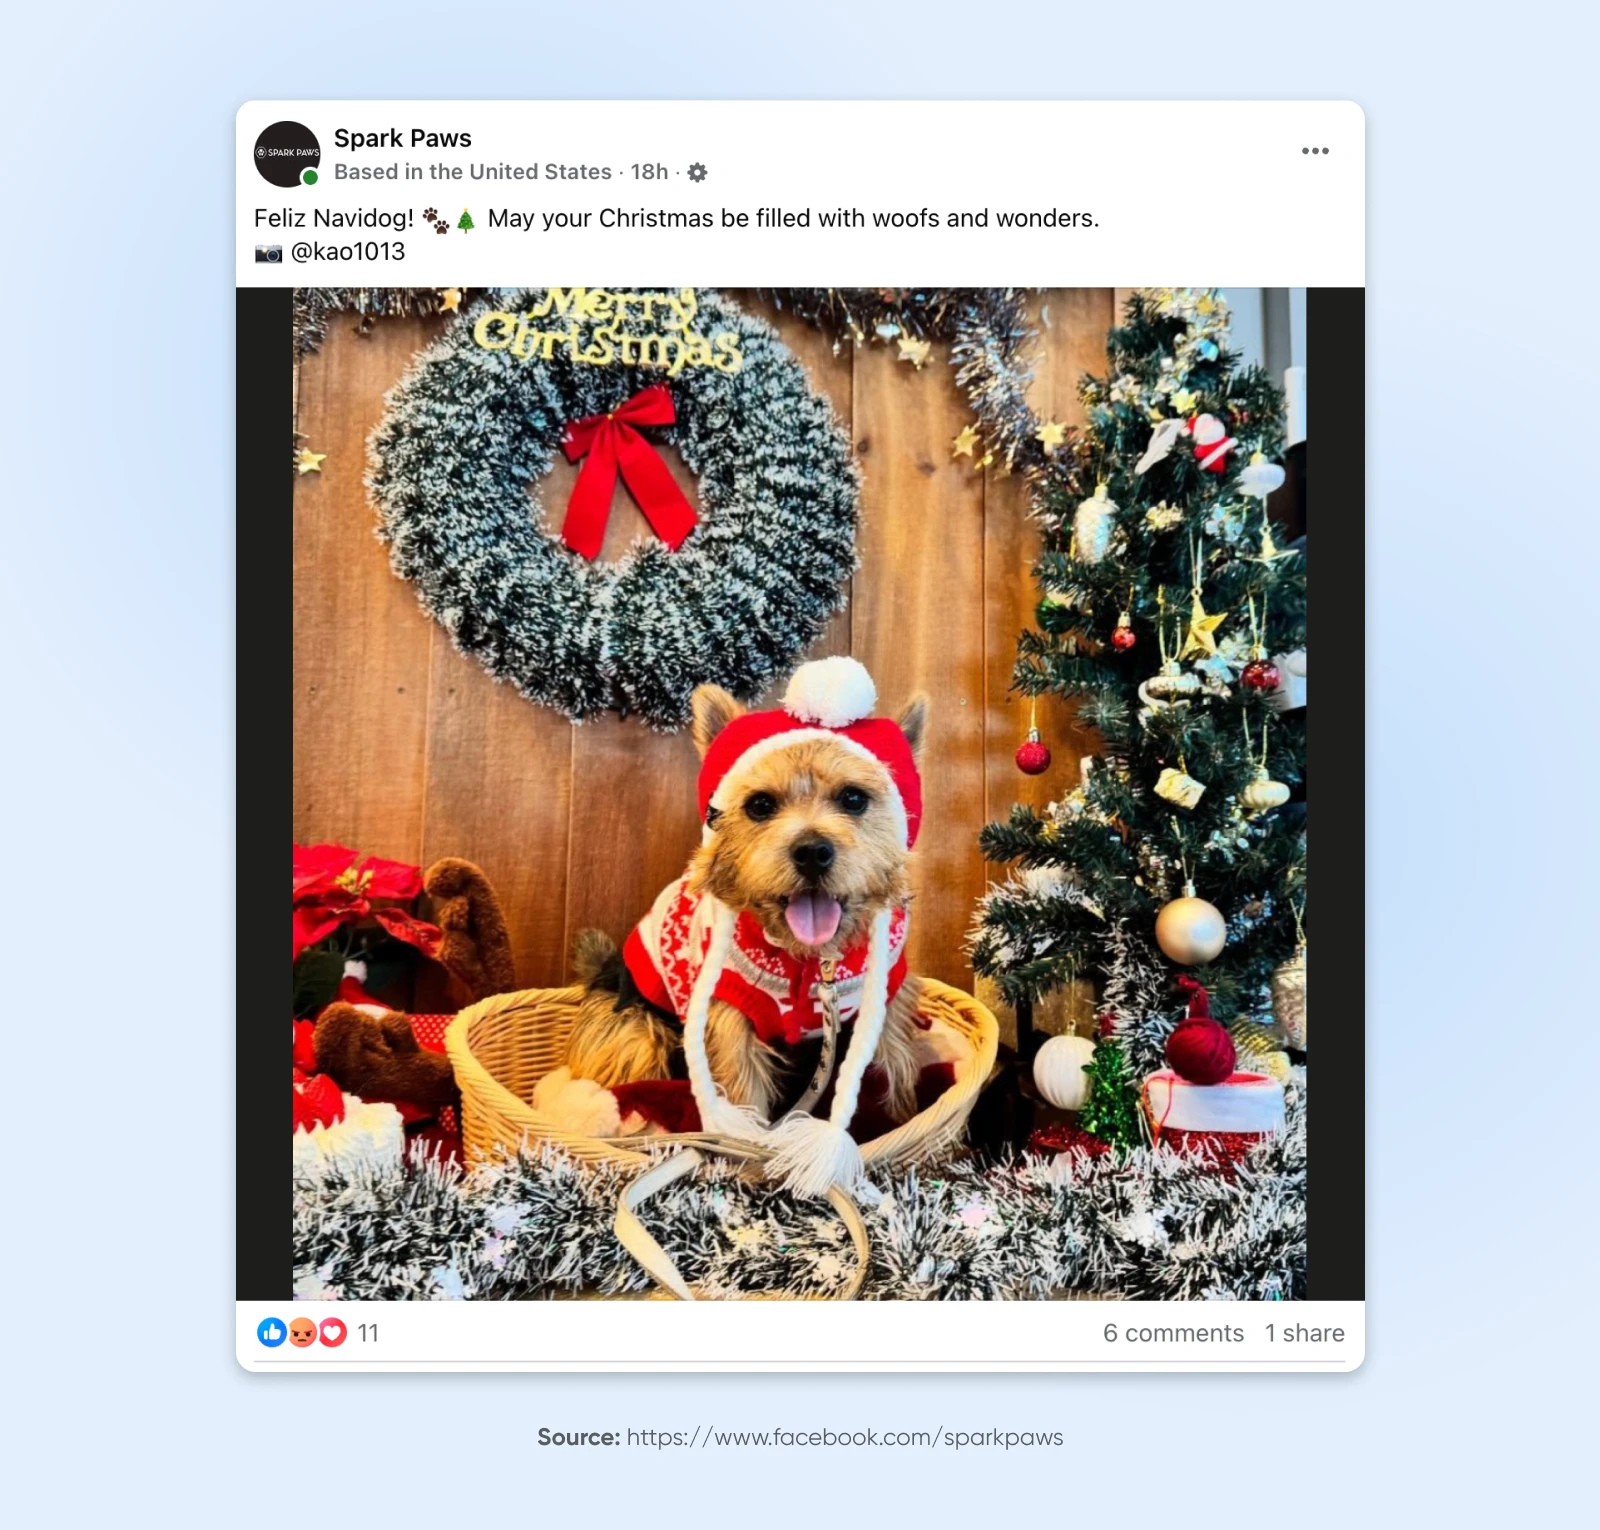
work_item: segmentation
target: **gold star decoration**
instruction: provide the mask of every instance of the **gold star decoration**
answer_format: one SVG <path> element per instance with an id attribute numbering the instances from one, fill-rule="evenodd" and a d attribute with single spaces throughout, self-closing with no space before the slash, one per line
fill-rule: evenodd
<path id="1" fill-rule="evenodd" d="M 454 287 L 449 287 L 439 290 L 440 306 L 440 312 L 455 312 L 459 311 L 462 295 L 462 289 Z"/>
<path id="2" fill-rule="evenodd" d="M 310 473 L 320 473 L 322 463 L 328 454 L 314 452 L 307 448 L 302 448 L 296 453 L 295 463 L 298 475 L 304 475 Z"/>
<path id="3" fill-rule="evenodd" d="M 916 369 L 920 370 L 928 359 L 931 352 L 931 341 L 921 340 L 903 334 L 898 341 L 899 359 L 913 364 Z"/>
<path id="4" fill-rule="evenodd" d="M 1041 426 L 1036 435 L 1047 454 L 1052 453 L 1064 443 L 1068 427 L 1061 423 L 1052 419 Z"/>
<path id="5" fill-rule="evenodd" d="M 1227 613 L 1208 615 L 1204 609 L 1200 592 L 1197 588 L 1193 593 L 1190 619 L 1185 643 L 1179 655 L 1180 659 L 1186 659 L 1203 654 L 1212 656 L 1218 652 L 1214 632 L 1226 619 Z"/>
<path id="6" fill-rule="evenodd" d="M 1199 401 L 1197 395 L 1185 388 L 1171 395 L 1171 403 L 1174 410 L 1179 416 L 1187 416 L 1194 412 L 1195 408 Z"/>
<path id="7" fill-rule="evenodd" d="M 973 426 L 967 425 L 954 440 L 952 444 L 953 456 L 958 457 L 963 456 L 972 457 L 975 447 L 979 444 L 980 436 Z"/>

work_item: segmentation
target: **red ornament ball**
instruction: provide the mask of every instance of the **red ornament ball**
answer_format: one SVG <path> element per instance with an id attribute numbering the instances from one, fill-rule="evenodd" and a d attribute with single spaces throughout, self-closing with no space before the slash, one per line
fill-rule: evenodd
<path id="1" fill-rule="evenodd" d="M 1128 651 L 1135 646 L 1137 639 L 1132 627 L 1119 625 L 1113 632 L 1110 640 L 1113 647 L 1119 651 Z"/>
<path id="2" fill-rule="evenodd" d="M 1276 665 L 1265 659 L 1255 659 L 1246 664 L 1240 676 L 1241 684 L 1248 688 L 1262 692 L 1277 689 L 1280 682 L 1280 671 Z"/>
<path id="3" fill-rule="evenodd" d="M 1040 775 L 1049 768 L 1052 759 L 1050 750 L 1034 733 L 1019 747 L 1015 757 L 1017 767 L 1022 773 L 1032 776 Z"/>
<path id="4" fill-rule="evenodd" d="M 1209 999 L 1206 989 L 1192 978 L 1180 977 L 1179 984 L 1189 995 L 1188 1014 L 1168 1039 L 1165 1049 L 1166 1061 L 1184 1081 L 1198 1085 L 1212 1085 L 1224 1082 L 1234 1071 L 1237 1059 L 1234 1043 L 1225 1028 L 1209 1015 Z"/>

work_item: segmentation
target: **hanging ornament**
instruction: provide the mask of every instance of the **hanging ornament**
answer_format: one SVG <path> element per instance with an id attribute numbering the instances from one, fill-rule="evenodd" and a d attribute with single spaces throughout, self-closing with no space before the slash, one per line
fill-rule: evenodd
<path id="1" fill-rule="evenodd" d="M 1257 766 L 1252 782 L 1248 783 L 1240 795 L 1240 803 L 1251 816 L 1257 816 L 1282 805 L 1290 799 L 1290 787 L 1270 778 L 1265 766 Z"/>
<path id="2" fill-rule="evenodd" d="M 1159 673 L 1140 684 L 1138 694 L 1144 705 L 1152 711 L 1159 711 L 1168 705 L 1200 692 L 1202 682 L 1198 676 L 1182 670 L 1175 655 L 1168 649 L 1166 633 L 1164 586 L 1158 589 L 1157 637 L 1162 663 Z"/>
<path id="3" fill-rule="evenodd" d="M 1205 785 L 1188 774 L 1181 755 L 1178 769 L 1167 767 L 1162 770 L 1154 788 L 1157 795 L 1186 809 L 1194 808 L 1204 793 Z"/>
<path id="4" fill-rule="evenodd" d="M 1117 624 L 1110 638 L 1112 647 L 1120 652 L 1126 652 L 1135 646 L 1137 639 L 1132 627 L 1130 611 L 1125 609 L 1119 616 Z"/>
<path id="5" fill-rule="evenodd" d="M 1297 930 L 1297 945 L 1293 956 L 1276 968 L 1271 979 L 1273 1018 L 1290 1046 L 1299 1051 L 1306 1051 L 1307 944 L 1300 909 L 1294 908 Z"/>
<path id="6" fill-rule="evenodd" d="M 1045 1041 L 1034 1060 L 1033 1079 L 1039 1094 L 1050 1104 L 1059 1109 L 1074 1111 L 1081 1109 L 1089 1093 L 1089 1081 L 1085 1071 L 1094 1056 L 1095 1044 L 1092 1039 L 1075 1035 L 1056 1035 Z"/>
<path id="7" fill-rule="evenodd" d="M 1227 1028 L 1234 1043 L 1240 1068 L 1246 1071 L 1260 1072 L 1281 1082 L 1289 1077 L 1292 1063 L 1275 1030 L 1245 1019 L 1239 1019 Z"/>
<path id="8" fill-rule="evenodd" d="M 1181 965 L 1200 965 L 1210 961 L 1222 951 L 1227 939 L 1227 926 L 1223 915 L 1214 905 L 1197 897 L 1188 861 L 1185 856 L 1181 861 L 1184 877 L 1182 896 L 1165 904 L 1156 916 L 1155 929 L 1157 944 L 1168 958 Z M 1183 840 L 1182 829 L 1175 816 L 1171 822 L 1173 832 L 1181 847 Z"/>
<path id="9" fill-rule="evenodd" d="M 1288 786 L 1271 778 L 1267 769 L 1267 721 L 1263 720 L 1262 731 L 1261 758 L 1252 779 L 1240 794 L 1240 805 L 1253 817 L 1283 805 L 1289 800 L 1290 790 Z M 1247 754 L 1253 754 L 1248 713 L 1243 718 Z"/>
<path id="10" fill-rule="evenodd" d="M 1165 1054 L 1169 1066 L 1186 1082 L 1203 1086 L 1220 1084 L 1232 1076 L 1237 1060 L 1235 1045 L 1225 1028 L 1210 1015 L 1208 993 L 1204 986 L 1185 975 L 1179 975 L 1177 982 L 1188 995 L 1188 1014 L 1167 1040 Z"/>
<path id="11" fill-rule="evenodd" d="M 1256 451 L 1251 456 L 1248 464 L 1241 472 L 1236 482 L 1237 489 L 1241 493 L 1264 501 L 1284 483 L 1286 475 L 1282 467 L 1268 461 L 1262 452 Z"/>
<path id="12" fill-rule="evenodd" d="M 1192 583 L 1190 620 L 1185 642 L 1178 656 L 1180 660 L 1203 655 L 1217 654 L 1216 630 L 1227 617 L 1227 613 L 1209 615 L 1204 609 L 1202 595 L 1201 572 L 1203 565 L 1203 538 L 1197 538 L 1191 545 Z"/>
<path id="13" fill-rule="evenodd" d="M 1182 418 L 1162 420 L 1156 423 L 1149 442 L 1134 470 L 1136 475 L 1142 475 L 1169 456 L 1179 438 L 1187 428 L 1187 422 Z"/>
<path id="14" fill-rule="evenodd" d="M 1262 692 L 1277 690 L 1280 682 L 1280 671 L 1268 658 L 1262 640 L 1261 628 L 1253 596 L 1247 601 L 1252 635 L 1251 657 L 1240 673 L 1240 683 L 1247 688 Z"/>
<path id="15" fill-rule="evenodd" d="M 1100 562 L 1108 552 L 1114 523 L 1113 518 L 1118 507 L 1107 496 L 1107 485 L 1101 481 L 1090 497 L 1080 503 L 1075 513 L 1073 537 L 1076 556 L 1082 563 L 1093 564 Z"/>
<path id="16" fill-rule="evenodd" d="M 1051 751 L 1042 741 L 1036 718 L 1036 697 L 1030 703 L 1030 724 L 1025 741 L 1016 752 L 1015 760 L 1018 770 L 1027 775 L 1036 776 L 1046 771 L 1051 763 Z"/>
<path id="17" fill-rule="evenodd" d="M 1168 902 L 1157 915 L 1155 930 L 1157 942 L 1164 954 L 1181 965 L 1201 965 L 1215 958 L 1224 947 L 1227 937 L 1226 920 L 1213 904 L 1197 897 L 1194 884 L 1186 880 L 1181 898 Z"/>
<path id="18" fill-rule="evenodd" d="M 1214 415 L 1202 414 L 1190 422 L 1190 432 L 1195 443 L 1194 454 L 1201 469 L 1220 474 L 1227 470 L 1226 456 L 1237 444 L 1236 439 L 1228 435 L 1226 428 Z"/>
<path id="19" fill-rule="evenodd" d="M 1240 673 L 1240 683 L 1250 689 L 1266 692 L 1278 689 L 1282 677 L 1277 666 L 1262 654 L 1251 659 Z"/>

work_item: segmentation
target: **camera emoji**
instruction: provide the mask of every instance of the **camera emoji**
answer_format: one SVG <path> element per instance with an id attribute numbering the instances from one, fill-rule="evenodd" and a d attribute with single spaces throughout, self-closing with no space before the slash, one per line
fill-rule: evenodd
<path id="1" fill-rule="evenodd" d="M 283 257 L 281 244 L 262 245 L 257 244 L 255 248 L 255 263 L 281 263 Z"/>

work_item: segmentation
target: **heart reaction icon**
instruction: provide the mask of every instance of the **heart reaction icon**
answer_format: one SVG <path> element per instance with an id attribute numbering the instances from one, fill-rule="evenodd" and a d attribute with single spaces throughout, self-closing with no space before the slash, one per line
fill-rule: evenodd
<path id="1" fill-rule="evenodd" d="M 319 1332 L 321 1344 L 328 1347 L 338 1347 L 343 1343 L 347 1335 L 347 1327 L 340 1318 L 327 1318 L 321 1322 Z"/>

